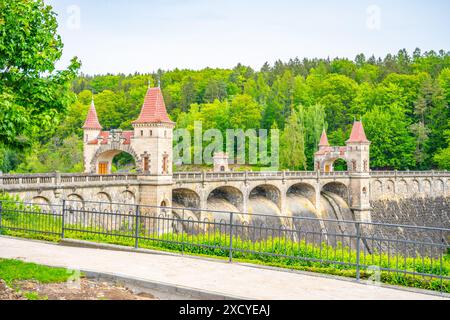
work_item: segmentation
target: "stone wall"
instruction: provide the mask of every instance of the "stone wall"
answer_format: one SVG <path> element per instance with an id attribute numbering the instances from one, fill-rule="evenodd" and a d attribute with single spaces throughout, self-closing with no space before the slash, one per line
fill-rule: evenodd
<path id="1" fill-rule="evenodd" d="M 380 200 L 372 202 L 372 221 L 387 224 L 392 224 L 446 228 L 450 228 L 450 198 L 442 197 L 421 197 L 405 199 L 389 200 Z M 366 236 L 377 238 L 385 238 L 420 241 L 422 245 L 406 245 L 403 243 L 380 241 L 368 241 L 368 247 L 372 250 L 379 250 L 395 252 L 407 252 L 411 255 L 421 255 L 426 254 L 435 256 L 440 253 L 439 248 L 429 245 L 430 243 L 439 244 L 450 244 L 450 232 L 433 231 L 422 229 L 416 229 L 403 227 L 374 226 L 366 232 Z"/>

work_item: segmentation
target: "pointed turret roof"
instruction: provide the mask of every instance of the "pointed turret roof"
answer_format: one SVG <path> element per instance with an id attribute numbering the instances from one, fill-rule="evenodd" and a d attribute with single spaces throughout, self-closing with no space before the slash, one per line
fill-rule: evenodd
<path id="1" fill-rule="evenodd" d="M 146 94 L 145 98 L 139 117 L 133 124 L 156 123 L 168 123 L 173 124 L 168 115 L 161 90 L 158 86 L 157 88 L 149 88 Z"/>
<path id="2" fill-rule="evenodd" d="M 319 143 L 319 147 L 328 147 L 329 145 L 329 144 L 325 128 L 322 133 L 321 138 Z"/>
<path id="3" fill-rule="evenodd" d="M 87 115 L 87 117 L 83 127 L 81 128 L 86 129 L 91 129 L 100 130 L 103 128 L 102 127 L 99 122 L 94 103 L 94 102 L 93 98 Z"/>
<path id="4" fill-rule="evenodd" d="M 347 143 L 367 143 L 369 142 L 365 134 L 362 122 L 360 121 L 355 121 L 353 125 L 353 126 L 349 140 L 347 140 Z"/>

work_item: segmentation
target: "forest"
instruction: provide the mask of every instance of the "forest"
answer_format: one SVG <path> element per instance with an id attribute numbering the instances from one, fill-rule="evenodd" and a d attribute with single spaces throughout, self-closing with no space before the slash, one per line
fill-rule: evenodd
<path id="1" fill-rule="evenodd" d="M 160 83 L 168 111 L 177 128 L 193 129 L 194 121 L 202 121 L 203 129 L 216 128 L 222 131 L 229 129 L 280 129 L 280 169 L 313 170 L 313 158 L 322 130 L 326 128 L 331 145 L 346 145 L 354 119 L 363 120 L 367 137 L 371 142 L 371 169 L 376 170 L 415 170 L 450 169 L 450 55 L 448 51 L 401 50 L 382 57 L 358 55 L 352 60 L 345 58 L 294 58 L 290 60 L 264 64 L 258 71 L 240 64 L 231 69 L 206 68 L 201 70 L 160 70 L 149 73 L 90 75 L 78 73 L 82 62 L 75 58 L 66 70 L 55 71 L 54 64 L 61 57 L 63 44 L 56 32 L 57 23 L 54 16 L 41 1 L 29 1 L 30 8 L 16 7 L 7 1 L 0 15 L 0 31 L 3 35 L 0 44 L 0 171 L 5 172 L 82 172 L 82 127 L 93 95 L 101 124 L 105 130 L 113 128 L 131 129 L 131 122 L 137 118 L 148 86 Z M 23 29 L 16 26 L 30 25 L 33 29 L 33 23 L 45 24 L 34 26 L 38 31 L 35 37 L 22 37 Z M 27 10 L 36 16 L 20 14 L 20 10 Z M 15 41 L 17 46 L 8 46 Z"/>

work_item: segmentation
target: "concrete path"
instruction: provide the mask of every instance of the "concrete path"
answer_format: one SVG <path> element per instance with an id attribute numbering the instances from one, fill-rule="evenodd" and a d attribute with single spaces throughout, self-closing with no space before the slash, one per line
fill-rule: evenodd
<path id="1" fill-rule="evenodd" d="M 4 237 L 0 237 L 0 258 L 11 258 L 53 266 L 65 267 L 87 271 L 100 272 L 149 281 L 207 291 L 229 296 L 253 299 L 287 300 L 292 299 L 440 299 L 437 296 L 382 287 L 370 286 L 353 282 L 334 279 L 253 267 L 249 266 L 178 256 L 115 251 L 86 248 L 68 247 L 54 244 Z"/>

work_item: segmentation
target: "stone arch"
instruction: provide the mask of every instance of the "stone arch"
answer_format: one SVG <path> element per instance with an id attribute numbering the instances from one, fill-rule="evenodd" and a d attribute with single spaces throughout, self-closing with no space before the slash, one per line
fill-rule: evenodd
<path id="1" fill-rule="evenodd" d="M 395 192 L 395 184 L 393 180 L 388 180 L 386 183 L 386 187 L 385 192 L 388 193 L 394 194 Z"/>
<path id="2" fill-rule="evenodd" d="M 383 191 L 383 185 L 381 181 L 379 180 L 375 180 L 373 184 L 373 187 L 371 188 L 374 195 L 382 195 Z"/>
<path id="3" fill-rule="evenodd" d="M 84 200 L 82 196 L 78 194 L 74 193 L 70 194 L 66 197 L 66 199 L 67 201 L 69 206 L 76 207 L 83 207 L 84 205 Z"/>
<path id="4" fill-rule="evenodd" d="M 112 198 L 111 197 L 107 192 L 101 191 L 102 192 L 98 192 L 95 196 L 95 200 L 99 202 L 103 202 L 110 203 L 112 202 Z"/>
<path id="5" fill-rule="evenodd" d="M 90 164 L 91 168 L 90 169 L 91 173 L 97 173 L 97 164 L 99 160 L 102 156 L 106 158 L 112 160 L 118 153 L 124 152 L 130 154 L 133 158 L 135 162 L 138 173 L 142 171 L 141 159 L 140 158 L 133 148 L 129 145 L 117 144 L 111 145 L 103 145 L 98 148 L 91 160 Z"/>
<path id="6" fill-rule="evenodd" d="M 249 193 L 249 199 L 259 196 L 262 196 L 272 201 L 273 202 L 281 209 L 281 192 L 278 187 L 275 186 L 270 184 L 263 184 L 261 185 L 255 186 Z"/>
<path id="7" fill-rule="evenodd" d="M 416 194 L 420 192 L 420 185 L 418 180 L 414 179 L 414 181 L 413 179 L 410 185 L 410 191 L 412 194 Z"/>
<path id="8" fill-rule="evenodd" d="M 329 182 L 322 186 L 321 192 L 328 192 L 333 193 L 339 196 L 343 199 L 347 201 L 348 201 L 349 197 L 349 191 L 348 187 L 344 183 L 335 181 L 333 182 Z"/>
<path id="9" fill-rule="evenodd" d="M 37 196 L 33 197 L 31 202 L 36 206 L 40 208 L 43 211 L 50 211 L 52 210 L 52 206 L 50 200 L 47 198 L 43 196 Z"/>
<path id="10" fill-rule="evenodd" d="M 316 205 L 316 192 L 315 187 L 307 183 L 297 183 L 290 186 L 287 191 L 287 195 L 292 194 L 297 194 L 302 196 L 306 198 L 314 205 Z"/>
<path id="11" fill-rule="evenodd" d="M 121 193 L 123 203 L 130 204 L 134 204 L 136 203 L 136 199 L 135 195 L 132 191 L 128 190 L 126 190 Z"/>
<path id="12" fill-rule="evenodd" d="M 397 189 L 397 193 L 400 193 L 401 195 L 405 195 L 407 194 L 409 190 L 408 191 L 408 186 L 407 182 L 403 179 L 402 179 L 398 182 Z"/>
<path id="13" fill-rule="evenodd" d="M 177 188 L 172 190 L 172 201 L 177 205 L 173 205 L 176 206 L 181 205 L 181 206 L 189 208 L 194 208 L 199 209 L 200 207 L 200 195 L 195 191 L 191 189 L 183 188 Z"/>
<path id="14" fill-rule="evenodd" d="M 219 198 L 224 199 L 231 203 L 233 205 L 240 211 L 242 211 L 244 206 L 244 196 L 242 192 L 238 188 L 231 186 L 222 186 L 214 189 L 209 193 L 207 198 L 207 202 L 214 198 Z"/>
<path id="15" fill-rule="evenodd" d="M 422 192 L 426 194 L 431 194 L 432 190 L 432 185 L 430 181 L 431 180 L 426 179 L 424 181 L 423 179 L 422 186 Z"/>
<path id="16" fill-rule="evenodd" d="M 445 191 L 444 185 L 444 181 L 440 179 L 437 179 L 434 184 L 435 187 L 434 190 L 435 191 L 437 195 L 443 195 Z"/>

